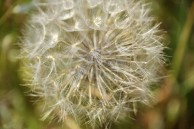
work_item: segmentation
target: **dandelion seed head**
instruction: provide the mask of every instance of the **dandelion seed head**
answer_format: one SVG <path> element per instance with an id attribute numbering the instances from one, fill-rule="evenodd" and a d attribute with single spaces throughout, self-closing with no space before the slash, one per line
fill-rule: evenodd
<path id="1" fill-rule="evenodd" d="M 154 18 L 150 14 L 150 6 L 143 1 L 131 0 L 49 0 L 37 0 L 33 2 L 37 11 L 31 17 L 24 33 L 21 49 L 25 64 L 24 67 L 28 69 L 26 76 L 31 84 L 30 87 L 33 93 L 40 97 L 44 104 L 44 120 L 48 117 L 53 118 L 57 117 L 61 121 L 70 116 L 79 121 L 87 122 L 94 127 L 101 126 L 108 121 L 115 121 L 123 116 L 127 113 L 133 112 L 135 107 L 133 105 L 137 103 L 148 103 L 151 96 L 150 85 L 154 83 L 158 80 L 158 74 L 159 68 L 164 64 L 163 51 L 164 47 L 163 42 L 163 36 L 159 27 Z"/>

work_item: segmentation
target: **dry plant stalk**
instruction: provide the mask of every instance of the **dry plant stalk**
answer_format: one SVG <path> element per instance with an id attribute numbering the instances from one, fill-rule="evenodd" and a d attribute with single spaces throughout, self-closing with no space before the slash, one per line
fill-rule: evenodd
<path id="1" fill-rule="evenodd" d="M 31 16 L 26 28 L 21 45 L 25 77 L 27 85 L 32 91 L 34 95 L 39 97 L 44 104 L 44 119 L 48 117 L 53 118 L 57 117 L 61 121 L 68 117 L 71 117 L 82 123 L 88 122 L 93 127 L 100 126 L 109 121 L 115 121 L 119 118 L 126 117 L 126 114 L 135 110 L 133 105 L 137 103 L 148 103 L 151 96 L 150 85 L 158 80 L 158 70 L 164 64 L 163 51 L 164 47 L 163 43 L 163 36 L 154 17 L 150 16 L 150 6 L 141 0 L 54 0 L 46 0 L 40 1 L 36 0 L 34 3 L 37 11 Z"/>

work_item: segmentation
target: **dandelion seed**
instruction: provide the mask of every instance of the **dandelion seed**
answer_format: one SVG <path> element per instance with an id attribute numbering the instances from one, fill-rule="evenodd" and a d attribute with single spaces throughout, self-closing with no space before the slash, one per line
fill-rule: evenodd
<path id="1" fill-rule="evenodd" d="M 45 109 L 44 119 L 57 117 L 60 120 L 71 117 L 82 123 L 88 123 L 94 128 L 124 117 L 126 113 L 137 112 L 136 107 L 137 103 L 147 103 L 151 96 L 150 85 L 157 81 L 159 68 L 164 64 L 163 51 L 164 47 L 162 43 L 164 38 L 160 33 L 159 24 L 156 24 L 154 18 L 150 16 L 150 7 L 142 1 L 130 0 L 57 0 L 53 2 L 52 0 L 46 0 L 40 1 L 36 0 L 34 3 L 37 8 L 37 12 L 32 17 L 28 24 L 26 31 L 24 33 L 22 44 L 22 54 L 25 59 L 24 67 L 29 70 L 25 77 L 30 78 L 32 92 L 41 98 L 44 103 Z"/>

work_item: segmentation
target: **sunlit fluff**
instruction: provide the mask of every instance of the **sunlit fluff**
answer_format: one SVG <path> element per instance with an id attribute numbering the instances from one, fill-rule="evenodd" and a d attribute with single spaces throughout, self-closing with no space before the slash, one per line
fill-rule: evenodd
<path id="1" fill-rule="evenodd" d="M 155 19 L 150 16 L 149 6 L 143 2 L 138 0 L 49 0 L 41 2 L 34 2 L 37 10 L 31 17 L 24 33 L 22 44 L 22 54 L 24 58 L 25 76 L 29 83 L 33 94 L 39 97 L 42 101 L 44 105 L 45 114 L 43 118 L 58 118 L 62 121 L 67 117 L 71 117 L 79 121 L 88 122 L 91 126 L 101 125 L 109 121 L 113 121 L 125 116 L 124 114 L 134 111 L 134 105 L 137 103 L 147 103 L 151 95 L 149 86 L 158 80 L 157 74 L 163 63 L 163 51 L 164 47 L 162 43 L 163 39 L 159 28 L 159 24 L 155 23 Z"/>

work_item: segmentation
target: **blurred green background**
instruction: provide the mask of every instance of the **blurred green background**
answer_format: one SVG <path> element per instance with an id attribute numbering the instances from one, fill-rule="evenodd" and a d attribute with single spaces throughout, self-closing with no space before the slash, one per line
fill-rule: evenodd
<path id="1" fill-rule="evenodd" d="M 167 75 L 161 81 L 154 92 L 156 102 L 150 107 L 144 107 L 146 106 L 139 107 L 138 113 L 134 117 L 134 119 L 126 119 L 125 121 L 121 121 L 112 125 L 111 129 L 194 129 L 194 1 L 190 0 L 150 0 L 153 4 L 153 13 L 157 16 L 159 21 L 161 21 L 161 27 L 166 33 L 166 43 L 168 48 L 165 51 L 167 62 L 166 69 L 161 71 Z M 17 56 L 19 53 L 19 49 L 18 43 L 26 21 L 30 13 L 31 7 L 30 0 L 0 0 L 0 129 L 80 129 L 73 120 L 67 120 L 62 127 L 56 122 L 44 122 L 40 120 L 40 115 L 36 108 L 35 109 L 34 99 L 27 95 L 27 89 L 20 84 L 23 84 L 20 74 L 20 63 Z"/>

